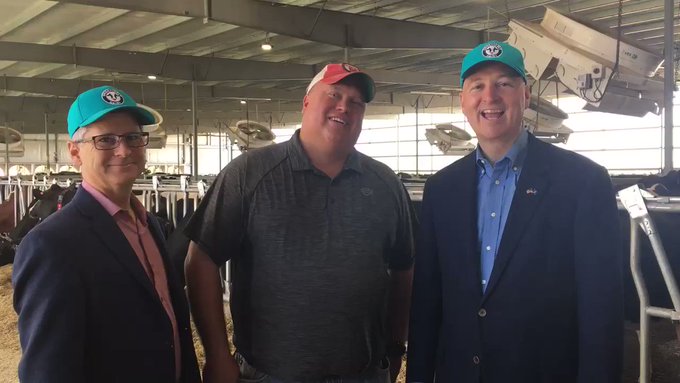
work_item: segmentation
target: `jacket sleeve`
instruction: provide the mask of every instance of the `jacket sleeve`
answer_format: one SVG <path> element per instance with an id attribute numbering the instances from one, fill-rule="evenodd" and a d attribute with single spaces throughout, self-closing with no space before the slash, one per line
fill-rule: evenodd
<path id="1" fill-rule="evenodd" d="M 574 237 L 575 267 L 579 348 L 578 352 L 579 360 L 578 383 L 619 383 L 622 378 L 623 348 L 623 290 L 619 227 L 616 201 L 611 182 L 605 169 L 599 167 L 584 185 L 579 198 L 574 225 Z"/>
<path id="2" fill-rule="evenodd" d="M 59 249 L 65 247 L 57 241 L 49 241 L 43 232 L 34 232 L 23 240 L 17 251 L 13 271 L 14 297 L 14 307 L 19 317 L 18 324 L 21 345 L 23 353 L 19 366 L 19 377 L 21 382 L 39 382 L 43 383 L 56 382 L 85 383 L 85 355 L 84 332 L 87 325 L 85 319 L 85 290 L 82 284 L 77 270 L 71 267 Z"/>
<path id="3" fill-rule="evenodd" d="M 412 302 L 410 315 L 407 368 L 407 382 L 432 382 L 435 374 L 435 366 L 441 322 L 441 277 L 439 267 L 435 230 L 433 222 L 433 214 L 431 189 L 426 185 L 423 196 L 423 202 L 421 214 L 421 222 L 416 249 Z"/>

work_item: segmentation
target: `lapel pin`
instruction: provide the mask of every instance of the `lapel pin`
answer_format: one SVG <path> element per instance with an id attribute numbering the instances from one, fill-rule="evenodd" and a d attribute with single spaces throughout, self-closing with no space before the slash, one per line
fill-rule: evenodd
<path id="1" fill-rule="evenodd" d="M 526 190 L 526 194 L 529 195 L 535 195 L 539 192 L 534 188 L 530 188 Z"/>

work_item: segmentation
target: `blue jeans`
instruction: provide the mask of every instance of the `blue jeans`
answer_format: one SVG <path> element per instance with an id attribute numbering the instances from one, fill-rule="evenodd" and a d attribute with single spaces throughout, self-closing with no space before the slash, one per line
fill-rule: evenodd
<path id="1" fill-rule="evenodd" d="M 235 354 L 235 358 L 239 366 L 240 374 L 239 383 L 298 383 L 300 382 L 285 381 L 272 377 L 263 372 L 259 371 L 254 367 L 248 363 L 242 355 L 237 352 Z M 360 377 L 344 378 L 340 377 L 326 378 L 312 383 L 390 383 L 389 363 L 386 358 L 385 363 L 386 367 L 382 367 L 377 370 L 375 376 L 369 377 Z"/>

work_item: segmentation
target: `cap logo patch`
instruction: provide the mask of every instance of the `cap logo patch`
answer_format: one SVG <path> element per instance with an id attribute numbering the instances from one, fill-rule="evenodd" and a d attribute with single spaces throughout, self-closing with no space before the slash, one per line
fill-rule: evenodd
<path id="1" fill-rule="evenodd" d="M 359 70 L 358 68 L 350 64 L 344 63 L 343 62 L 342 67 L 346 72 L 358 72 Z"/>
<path id="2" fill-rule="evenodd" d="M 489 57 L 494 58 L 501 56 L 503 52 L 503 50 L 501 46 L 496 44 L 492 44 L 485 46 L 482 51 L 482 55 L 485 57 Z"/>
<path id="3" fill-rule="evenodd" d="M 114 105 L 119 105 L 124 103 L 124 99 L 122 95 L 118 92 L 116 90 L 110 89 L 106 89 L 102 94 L 101 96 L 104 102 Z"/>

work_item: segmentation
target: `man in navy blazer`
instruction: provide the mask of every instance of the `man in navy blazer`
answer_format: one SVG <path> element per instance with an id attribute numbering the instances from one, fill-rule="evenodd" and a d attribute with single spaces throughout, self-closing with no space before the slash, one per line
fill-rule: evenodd
<path id="1" fill-rule="evenodd" d="M 421 231 L 417 247 L 408 351 L 407 383 L 617 383 L 621 382 L 623 345 L 622 281 L 619 255 L 617 209 L 611 182 L 605 169 L 580 155 L 541 142 L 523 128 L 522 115 L 530 99 L 521 52 L 506 43 L 491 41 L 475 48 L 464 59 L 461 72 L 461 107 L 478 139 L 477 150 L 433 175 L 426 183 L 422 206 Z"/>
<path id="2" fill-rule="evenodd" d="M 132 185 L 145 166 L 145 147 L 148 143 L 148 133 L 142 131 L 142 125 L 157 123 L 156 118 L 123 92 L 111 87 L 100 87 L 84 92 L 74 102 L 68 114 L 69 151 L 74 163 L 81 168 L 83 181 L 71 203 L 41 223 L 24 238 L 17 251 L 13 270 L 14 305 L 19 317 L 19 333 L 23 353 L 19 366 L 19 381 L 42 383 L 56 382 L 83 383 L 131 382 L 148 383 L 197 383 L 200 378 L 190 330 L 189 315 L 184 293 L 170 264 L 159 224 L 132 194 Z"/>

